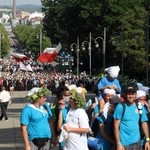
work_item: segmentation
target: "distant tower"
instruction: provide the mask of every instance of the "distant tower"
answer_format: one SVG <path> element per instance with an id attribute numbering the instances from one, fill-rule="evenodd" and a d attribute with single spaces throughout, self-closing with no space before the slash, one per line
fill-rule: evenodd
<path id="1" fill-rule="evenodd" d="M 12 13 L 13 18 L 16 18 L 16 0 L 13 0 L 13 4 Z"/>

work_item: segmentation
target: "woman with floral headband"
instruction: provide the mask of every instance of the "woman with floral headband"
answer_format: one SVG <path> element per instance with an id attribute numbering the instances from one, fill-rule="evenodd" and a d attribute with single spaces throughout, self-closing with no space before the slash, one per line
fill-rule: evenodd
<path id="1" fill-rule="evenodd" d="M 20 120 L 21 126 L 21 130 L 23 138 L 25 145 L 25 150 L 49 150 L 50 148 L 50 140 L 52 135 L 51 132 L 48 119 L 52 117 L 51 109 L 45 104 L 46 98 L 45 96 L 48 94 L 48 90 L 45 88 L 33 88 L 28 92 L 28 96 L 27 97 L 32 101 L 24 107 L 21 114 Z"/>
<path id="2" fill-rule="evenodd" d="M 62 129 L 59 141 L 64 141 L 64 150 L 79 150 L 83 149 L 84 150 L 88 150 L 87 139 L 87 133 L 90 131 L 89 126 L 89 120 L 87 115 L 84 109 L 85 107 L 85 101 L 83 97 L 75 90 L 71 90 L 71 95 L 69 101 L 70 110 L 69 111 L 66 118 L 66 123 L 62 128 Z"/>

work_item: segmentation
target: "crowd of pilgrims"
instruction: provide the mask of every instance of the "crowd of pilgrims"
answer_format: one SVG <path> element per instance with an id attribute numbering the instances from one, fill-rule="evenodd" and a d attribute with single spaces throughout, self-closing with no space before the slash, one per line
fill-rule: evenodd
<path id="1" fill-rule="evenodd" d="M 141 150 L 150 150 L 149 126 L 149 111 L 150 113 L 149 102 L 146 95 L 150 94 L 146 91 L 139 89 L 134 85 L 127 85 L 123 90 L 118 79 L 117 79 L 120 70 L 119 66 L 112 66 L 105 69 L 105 74 L 96 85 L 97 85 L 97 89 L 94 97 L 88 100 L 86 94 L 87 92 L 84 81 L 80 79 L 77 85 L 76 82 L 69 82 L 69 80 L 63 84 L 58 84 L 54 92 L 57 98 L 57 100 L 51 108 L 54 116 L 55 116 L 55 130 L 53 127 L 52 140 L 54 145 L 59 141 L 59 150 L 78 150 L 82 149 L 87 150 Z M 37 103 L 33 100 L 33 105 Z M 71 92 L 75 89 L 75 93 Z"/>
<path id="2" fill-rule="evenodd" d="M 9 91 L 13 89 L 15 91 L 28 91 L 34 87 L 40 87 L 44 85 L 45 86 L 50 90 L 53 92 L 58 86 L 64 84 L 62 85 L 74 84 L 78 85 L 80 82 L 84 82 L 84 85 L 88 91 L 92 90 L 96 87 L 98 80 L 94 77 L 89 78 L 88 76 L 82 73 L 78 76 L 67 70 L 65 73 L 57 72 L 54 70 L 52 66 L 43 65 L 37 62 L 31 62 L 30 64 L 33 70 L 33 72 L 24 71 L 19 69 L 19 63 L 12 59 L 10 60 L 4 59 L 2 62 L 1 76 L 0 79 L 0 86 L 3 86 Z"/>

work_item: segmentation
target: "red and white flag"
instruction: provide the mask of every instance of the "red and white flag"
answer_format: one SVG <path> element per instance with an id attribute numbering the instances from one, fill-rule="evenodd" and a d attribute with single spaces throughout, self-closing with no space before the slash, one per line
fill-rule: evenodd
<path id="1" fill-rule="evenodd" d="M 20 62 L 19 66 L 20 64 L 20 70 L 28 71 L 26 70 L 28 70 L 24 64 L 20 61 L 19 64 Z"/>
<path id="2" fill-rule="evenodd" d="M 21 61 L 20 63 L 20 70 L 29 71 L 33 72 L 32 68 L 31 67 L 29 63 L 26 67 Z"/>
<path id="3" fill-rule="evenodd" d="M 30 64 L 29 63 L 26 67 L 28 70 L 29 71 L 33 72 L 33 70 Z"/>
<path id="4" fill-rule="evenodd" d="M 11 56 L 13 56 L 13 57 L 17 62 L 21 62 L 29 60 L 29 59 L 26 55 L 17 53 L 13 53 L 12 51 Z"/>
<path id="5" fill-rule="evenodd" d="M 50 62 L 54 61 L 54 60 L 56 57 L 59 51 L 61 50 L 62 46 L 60 43 L 55 47 L 57 48 L 46 48 L 40 56 L 39 55 L 38 61 L 43 62 L 43 63 Z"/>

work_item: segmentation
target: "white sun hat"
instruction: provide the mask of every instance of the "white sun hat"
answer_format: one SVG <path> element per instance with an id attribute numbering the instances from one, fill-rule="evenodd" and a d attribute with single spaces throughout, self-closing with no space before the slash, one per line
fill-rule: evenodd
<path id="1" fill-rule="evenodd" d="M 27 96 L 29 96 L 33 95 L 33 94 L 38 92 L 40 88 L 37 87 L 33 87 L 30 91 L 29 90 Z"/>
<path id="2" fill-rule="evenodd" d="M 146 97 L 146 92 L 142 90 L 137 90 L 136 100 L 137 99 L 141 97 Z"/>

